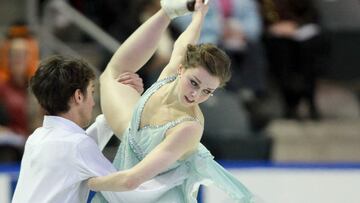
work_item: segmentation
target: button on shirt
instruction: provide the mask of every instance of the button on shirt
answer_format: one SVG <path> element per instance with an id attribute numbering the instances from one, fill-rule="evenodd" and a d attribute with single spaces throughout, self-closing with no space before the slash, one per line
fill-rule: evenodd
<path id="1" fill-rule="evenodd" d="M 13 198 L 13 203 L 23 203 L 30 202 L 43 203 L 47 202 L 56 203 L 79 203 L 86 202 L 89 194 L 89 189 L 86 184 L 86 180 L 91 177 L 106 175 L 116 171 L 112 164 L 105 158 L 92 138 L 86 135 L 85 131 L 72 121 L 61 117 L 53 116 L 45 116 L 43 126 L 37 129 L 27 140 L 21 166 L 19 178 Z"/>

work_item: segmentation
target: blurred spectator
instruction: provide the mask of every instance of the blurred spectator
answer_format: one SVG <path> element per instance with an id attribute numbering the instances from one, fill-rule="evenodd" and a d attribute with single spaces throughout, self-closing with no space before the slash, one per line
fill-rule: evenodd
<path id="1" fill-rule="evenodd" d="M 219 45 L 221 41 L 222 35 L 222 21 L 221 14 L 219 8 L 219 2 L 217 0 L 213 1 L 208 1 L 210 2 L 209 9 L 202 27 L 199 43 L 211 43 Z M 178 31 L 180 33 L 190 24 L 191 20 L 191 15 L 186 15 L 188 16 L 182 16 L 177 18 L 172 21 L 172 24 Z"/>
<path id="2" fill-rule="evenodd" d="M 29 78 L 35 71 L 37 65 L 39 53 L 37 42 L 30 34 L 26 26 L 21 23 L 17 23 L 10 27 L 7 37 L 1 44 L 0 61 L 0 104 L 2 109 L 0 117 L 3 122 L 0 125 L 0 145 L 2 149 L 6 148 L 7 152 L 10 146 L 21 149 L 30 131 L 31 131 L 40 124 L 39 108 L 33 101 L 33 97 L 27 93 L 27 83 Z"/>
<path id="3" fill-rule="evenodd" d="M 264 36 L 271 74 L 274 76 L 284 100 L 286 118 L 299 118 L 298 109 L 299 104 L 303 99 L 307 104 L 310 118 L 314 119 L 318 119 L 319 115 L 315 100 L 316 81 L 319 76 L 323 57 L 326 50 L 324 40 L 320 32 L 318 14 L 311 0 L 260 0 L 263 14 L 264 21 L 266 28 Z"/>
<path id="4" fill-rule="evenodd" d="M 0 163 L 3 162 L 8 162 L 17 161 L 21 160 L 22 153 L 22 149 L 24 144 L 24 138 L 20 136 L 15 133 L 10 129 L 7 127 L 9 123 L 8 113 L 7 112 L 4 105 L 0 102 Z"/>
<path id="5" fill-rule="evenodd" d="M 257 96 L 261 95 L 265 92 L 266 80 L 266 61 L 264 57 L 263 48 L 260 39 L 262 31 L 262 25 L 261 18 L 257 3 L 255 0 L 219 0 L 220 9 L 222 16 L 223 33 L 222 36 L 222 44 L 225 49 L 232 59 L 233 68 L 234 74 L 232 80 L 229 85 L 229 90 L 237 91 L 241 88 L 242 92 L 248 92 L 247 97 L 242 98 L 250 102 Z"/>
<path id="6" fill-rule="evenodd" d="M 6 81 L 10 80 L 10 71 L 11 63 L 16 63 L 20 64 L 23 63 L 25 67 L 25 74 L 28 79 L 35 72 L 36 68 L 39 58 L 39 50 L 37 41 L 30 33 L 27 27 L 23 22 L 17 22 L 8 28 L 6 39 L 1 43 L 0 48 L 0 81 Z M 14 39 L 22 39 L 26 41 L 26 55 L 19 58 L 20 59 L 24 58 L 25 61 L 21 62 L 16 62 L 17 60 L 10 61 L 18 57 L 10 57 L 10 50 Z M 21 54 L 23 53 L 16 52 L 14 54 Z"/>
<path id="7" fill-rule="evenodd" d="M 263 26 L 261 19 L 260 11 L 256 0 L 219 0 L 222 17 L 223 32 L 222 39 L 222 45 L 232 59 L 233 76 L 228 86 L 228 89 L 237 93 L 244 104 L 248 112 L 251 126 L 254 131 L 260 131 L 265 128 L 269 120 L 268 116 L 261 109 L 266 90 L 266 77 L 267 65 L 261 37 Z"/>

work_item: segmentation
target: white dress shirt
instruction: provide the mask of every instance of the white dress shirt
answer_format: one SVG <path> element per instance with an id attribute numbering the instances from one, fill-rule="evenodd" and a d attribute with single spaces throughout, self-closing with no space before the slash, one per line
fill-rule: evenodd
<path id="1" fill-rule="evenodd" d="M 103 156 L 96 142 L 96 138 L 90 138 L 83 129 L 73 122 L 65 118 L 54 116 L 45 116 L 43 126 L 35 130 L 33 134 L 27 140 L 21 166 L 20 174 L 13 198 L 12 203 L 82 203 L 87 201 L 89 190 L 86 184 L 86 180 L 91 177 L 106 175 L 116 171 L 112 164 Z"/>

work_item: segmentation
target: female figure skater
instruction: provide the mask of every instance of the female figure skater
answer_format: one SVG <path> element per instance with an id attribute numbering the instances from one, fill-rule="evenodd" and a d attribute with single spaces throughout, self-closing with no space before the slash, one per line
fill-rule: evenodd
<path id="1" fill-rule="evenodd" d="M 157 82 L 152 85 L 141 97 L 137 91 L 119 82 L 118 75 L 125 72 L 136 72 L 146 63 L 155 51 L 161 35 L 169 25 L 171 18 L 182 12 L 177 11 L 180 4 L 174 6 L 176 0 L 166 0 L 162 2 L 162 9 L 136 30 L 121 46 L 114 55 L 100 78 L 100 85 L 102 110 L 109 125 L 117 135 L 123 134 L 122 141 L 113 164 L 120 172 L 114 175 L 89 179 L 88 184 L 91 189 L 98 191 L 108 191 L 111 185 L 117 185 L 120 191 L 132 190 L 138 187 L 146 187 L 145 181 L 153 178 L 160 184 L 149 190 L 126 192 L 103 192 L 96 195 L 92 202 L 108 202 L 112 196 L 122 196 L 121 201 L 128 202 L 151 202 L 156 203 L 182 202 L 195 203 L 199 184 L 213 183 L 239 202 L 246 203 L 253 202 L 253 195 L 239 181 L 213 160 L 212 156 L 209 152 L 200 142 L 204 127 L 204 118 L 198 104 L 206 101 L 217 88 L 225 84 L 230 79 L 230 60 L 225 53 L 213 45 L 209 44 L 195 45 L 200 34 L 201 26 L 209 7 L 200 0 L 196 0 L 192 22 L 176 41 L 169 64 L 163 70 Z M 119 79 L 126 80 L 126 75 Z M 135 197 L 132 201 L 131 194 Z"/>

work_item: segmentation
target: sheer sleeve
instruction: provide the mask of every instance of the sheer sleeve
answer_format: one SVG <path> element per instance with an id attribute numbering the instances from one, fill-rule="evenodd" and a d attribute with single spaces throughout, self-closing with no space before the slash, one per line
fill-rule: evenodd
<path id="1" fill-rule="evenodd" d="M 188 202 L 190 203 L 196 202 L 196 195 L 198 188 L 200 184 L 207 185 L 214 185 L 226 193 L 231 198 L 240 203 L 256 203 L 255 198 L 251 192 L 237 179 L 230 173 L 215 161 L 214 162 L 213 157 L 207 149 L 202 145 L 200 145 L 198 151 L 190 160 L 193 164 L 190 164 L 194 174 L 193 178 L 189 179 L 186 187 L 188 194 L 193 194 L 188 197 Z"/>

